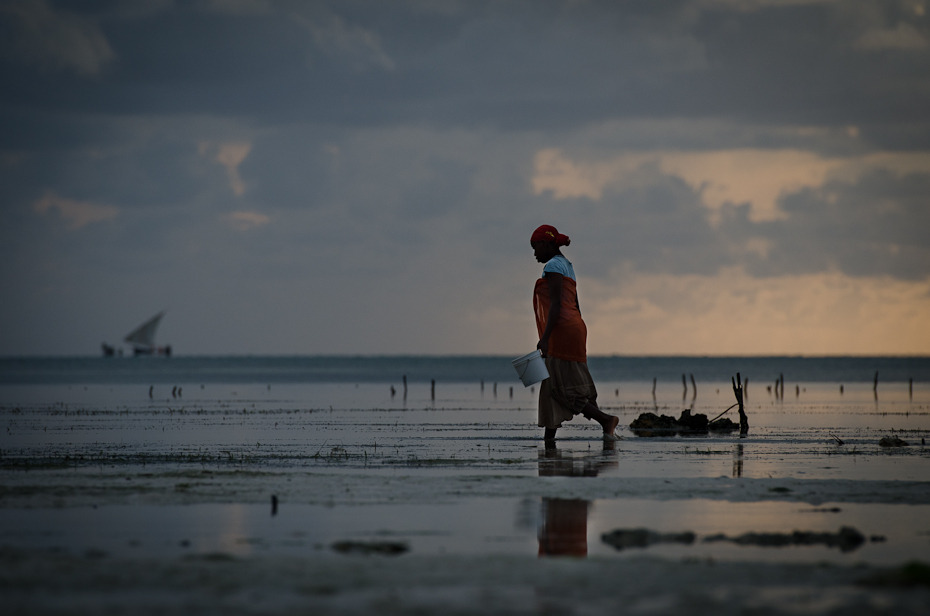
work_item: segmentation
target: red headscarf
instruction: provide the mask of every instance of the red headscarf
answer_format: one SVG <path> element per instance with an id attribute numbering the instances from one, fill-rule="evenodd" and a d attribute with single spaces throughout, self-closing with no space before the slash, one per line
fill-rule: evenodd
<path id="1" fill-rule="evenodd" d="M 556 228 L 550 225 L 542 225 L 536 229 L 531 236 L 531 242 L 553 242 L 558 246 L 566 246 L 570 245 L 570 238 L 566 235 L 559 233 Z"/>

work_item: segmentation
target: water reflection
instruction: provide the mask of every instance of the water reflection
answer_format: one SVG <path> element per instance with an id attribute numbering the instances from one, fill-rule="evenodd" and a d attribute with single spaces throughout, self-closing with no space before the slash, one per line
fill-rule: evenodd
<path id="1" fill-rule="evenodd" d="M 541 502 L 541 516 L 538 531 L 538 556 L 570 556 L 583 557 L 587 555 L 587 525 L 588 515 L 591 505 L 590 501 L 582 499 L 548 498 L 544 497 Z M 553 443 L 547 443 L 545 449 L 539 452 L 538 468 L 539 476 L 596 477 L 602 470 L 619 467 L 615 441 L 604 441 L 603 448 L 600 453 L 592 455 L 578 455 L 574 452 L 560 449 Z"/>
<path id="2" fill-rule="evenodd" d="M 732 475 L 734 478 L 738 477 L 742 477 L 743 471 L 743 444 L 736 444 L 733 453 L 733 462 Z"/>

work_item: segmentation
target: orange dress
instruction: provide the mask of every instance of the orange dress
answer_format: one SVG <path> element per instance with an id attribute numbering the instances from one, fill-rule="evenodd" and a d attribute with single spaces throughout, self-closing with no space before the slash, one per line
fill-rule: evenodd
<path id="1" fill-rule="evenodd" d="M 559 320 L 550 333 L 546 364 L 550 376 L 541 383 L 538 408 L 538 427 L 556 428 L 582 411 L 588 403 L 596 404 L 597 392 L 586 362 L 586 338 L 587 330 L 578 307 L 576 281 L 563 275 L 562 279 L 561 300 Z M 545 330 L 551 305 L 548 280 L 540 277 L 535 284 L 533 302 L 538 334 L 541 338 Z"/>
<path id="2" fill-rule="evenodd" d="M 578 306 L 576 281 L 563 275 L 561 294 L 561 308 L 558 322 L 550 334 L 547 356 L 573 361 L 586 362 L 586 340 L 587 330 Z M 538 335 L 541 339 L 546 327 L 551 303 L 548 282 L 546 278 L 541 278 L 536 281 L 533 300 Z"/>

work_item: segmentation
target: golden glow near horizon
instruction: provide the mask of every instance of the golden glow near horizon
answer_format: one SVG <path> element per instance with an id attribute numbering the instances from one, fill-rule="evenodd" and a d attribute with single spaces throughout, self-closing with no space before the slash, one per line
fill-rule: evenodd
<path id="1" fill-rule="evenodd" d="M 836 273 L 754 279 L 735 269 L 714 276 L 632 275 L 614 285 L 582 280 L 587 306 L 585 313 L 589 331 L 589 353 L 708 354 L 923 354 L 930 346 L 930 281 L 910 282 L 883 277 L 855 278 Z"/>

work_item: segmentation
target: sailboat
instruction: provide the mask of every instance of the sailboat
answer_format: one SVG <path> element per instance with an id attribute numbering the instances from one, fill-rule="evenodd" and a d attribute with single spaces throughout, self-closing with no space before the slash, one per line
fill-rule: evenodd
<path id="1" fill-rule="evenodd" d="M 171 356 L 171 346 L 157 347 L 154 341 L 156 331 L 166 311 L 162 311 L 142 324 L 127 335 L 123 340 L 132 345 L 134 355 L 158 355 Z"/>

